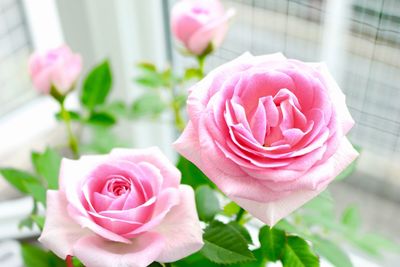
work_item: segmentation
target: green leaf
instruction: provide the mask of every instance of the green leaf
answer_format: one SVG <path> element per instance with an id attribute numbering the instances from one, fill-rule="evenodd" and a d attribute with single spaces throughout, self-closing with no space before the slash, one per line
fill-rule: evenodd
<path id="1" fill-rule="evenodd" d="M 121 101 L 114 101 L 112 102 L 104 105 L 99 108 L 99 111 L 104 112 L 105 112 L 112 115 L 114 117 L 120 117 L 118 116 L 128 117 L 129 114 L 128 109 L 128 108 L 125 102 Z"/>
<path id="2" fill-rule="evenodd" d="M 24 219 L 19 222 L 18 227 L 19 230 L 23 229 L 25 227 L 29 229 L 32 229 L 34 221 L 31 217 L 28 217 Z"/>
<path id="3" fill-rule="evenodd" d="M 87 121 L 87 123 L 91 124 L 95 124 L 108 127 L 114 125 L 116 122 L 116 118 L 112 115 L 108 113 L 104 112 L 93 112 L 90 116 Z"/>
<path id="4" fill-rule="evenodd" d="M 144 76 L 140 76 L 135 79 L 135 82 L 140 85 L 144 87 L 151 88 L 158 88 L 162 86 L 163 84 L 163 82 L 161 78 L 158 74 L 158 73 L 153 74 L 155 75 L 150 75 L 148 74 Z"/>
<path id="5" fill-rule="evenodd" d="M 157 72 L 157 68 L 156 67 L 153 63 L 149 62 L 139 62 L 137 65 L 138 68 L 143 70 L 148 71 Z"/>
<path id="6" fill-rule="evenodd" d="M 251 261 L 255 260 L 255 257 L 249 249 L 246 241 L 244 237 L 232 226 L 226 225 L 221 222 L 217 221 L 213 221 L 206 229 L 203 236 L 204 244 L 201 253 L 208 259 L 213 262 L 220 264 L 230 264 Z"/>
<path id="7" fill-rule="evenodd" d="M 260 229 L 259 236 L 259 238 L 261 246 L 263 253 L 268 260 L 274 262 L 280 259 L 282 255 L 285 246 L 286 238 L 285 232 L 281 230 L 274 228 L 270 228 L 269 226 L 265 226 Z"/>
<path id="8" fill-rule="evenodd" d="M 22 256 L 24 261 L 24 265 L 27 267 L 39 267 L 37 266 L 44 267 L 51 266 L 50 263 L 49 257 L 49 253 L 36 246 L 35 246 L 28 244 L 22 244 Z"/>
<path id="9" fill-rule="evenodd" d="M 135 116 L 141 116 L 146 115 L 157 116 L 163 112 L 167 107 L 167 104 L 162 100 L 160 95 L 155 92 L 149 92 L 142 95 L 134 101 L 132 107 L 132 111 Z"/>
<path id="10" fill-rule="evenodd" d="M 82 92 L 81 97 L 81 101 L 83 105 L 91 111 L 93 111 L 95 107 L 99 105 L 104 103 L 110 91 L 112 84 L 112 76 L 110 66 L 107 60 L 94 67 L 84 80 Z"/>
<path id="11" fill-rule="evenodd" d="M 281 220 L 274 226 L 274 228 L 282 230 L 288 233 L 302 234 L 301 231 L 298 230 L 298 228 L 289 222 L 285 219 Z"/>
<path id="12" fill-rule="evenodd" d="M 44 178 L 47 183 L 48 189 L 58 189 L 58 180 L 59 172 L 61 161 L 61 157 L 55 150 L 51 148 L 47 148 L 43 153 L 32 152 L 31 156 L 32 162 L 34 166 L 36 171 L 40 176 Z"/>
<path id="13" fill-rule="evenodd" d="M 344 211 L 342 215 L 342 223 L 348 227 L 350 228 L 348 229 L 354 230 L 358 229 L 361 225 L 361 217 L 357 208 L 358 207 L 352 206 L 348 206 Z"/>
<path id="14" fill-rule="evenodd" d="M 202 77 L 202 74 L 200 70 L 196 68 L 189 68 L 185 70 L 184 76 L 184 80 L 199 79 L 203 78 Z"/>
<path id="15" fill-rule="evenodd" d="M 0 173 L 7 181 L 9 183 L 21 192 L 26 194 L 30 193 L 29 192 L 25 186 L 25 182 L 35 183 L 39 183 L 39 179 L 33 175 L 27 172 L 19 170 L 12 168 L 2 168 L 1 170 L 0 168 Z"/>
<path id="16" fill-rule="evenodd" d="M 240 208 L 235 202 L 232 201 L 225 205 L 223 209 L 223 214 L 229 217 L 235 215 L 239 212 Z"/>
<path id="17" fill-rule="evenodd" d="M 163 265 L 157 262 L 154 262 L 152 263 L 147 267 L 163 267 Z"/>
<path id="18" fill-rule="evenodd" d="M 172 264 L 173 267 L 189 267 L 187 266 L 194 267 L 218 267 L 221 265 L 212 262 L 210 261 L 206 258 L 199 252 L 197 252 L 185 258 L 173 263 Z"/>
<path id="19" fill-rule="evenodd" d="M 37 224 L 40 229 L 43 229 L 45 221 L 45 217 L 43 216 L 38 215 L 34 214 L 33 214 L 30 216 L 33 221 Z"/>
<path id="20" fill-rule="evenodd" d="M 341 248 L 331 241 L 326 239 L 318 238 L 316 238 L 313 242 L 313 246 L 316 252 L 321 256 L 333 264 L 334 266 L 339 267 L 352 267 L 353 265 L 348 255 Z"/>
<path id="21" fill-rule="evenodd" d="M 74 111 L 67 111 L 69 115 L 71 120 L 74 121 L 81 121 L 82 119 L 80 114 L 78 113 L 80 112 Z M 58 120 L 62 120 L 61 112 L 57 112 L 55 115 L 56 119 Z"/>
<path id="22" fill-rule="evenodd" d="M 207 221 L 205 222 L 211 221 L 220 210 L 219 201 L 216 195 L 214 190 L 207 185 L 203 185 L 199 187 L 198 187 L 195 192 L 196 206 L 198 212 L 199 218 L 203 221 Z"/>
<path id="23" fill-rule="evenodd" d="M 25 182 L 25 186 L 28 191 L 28 192 L 36 201 L 41 203 L 44 205 L 46 205 L 46 188 L 43 187 L 43 185 L 37 183 L 33 183 Z"/>
<path id="24" fill-rule="evenodd" d="M 252 244 L 253 242 L 250 234 L 246 228 L 237 222 L 236 221 L 232 221 L 227 224 L 228 225 L 236 229 L 245 239 L 248 243 L 248 244 Z"/>
<path id="25" fill-rule="evenodd" d="M 215 185 L 208 179 L 206 175 L 191 162 L 185 158 L 181 156 L 179 156 L 177 167 L 181 172 L 182 174 L 182 178 L 181 183 L 190 185 L 194 188 L 196 188 L 201 185 L 209 185 L 210 187 L 215 188 Z"/>
<path id="26" fill-rule="evenodd" d="M 263 254 L 261 248 L 259 248 L 257 249 L 252 251 L 252 252 L 256 259 L 256 261 L 253 261 L 239 264 L 229 265 L 232 267 L 266 267 L 267 260 L 265 259 Z M 204 266 L 206 266 L 205 264 Z"/>
<path id="27" fill-rule="evenodd" d="M 311 249 L 306 241 L 301 238 L 297 236 L 288 236 L 281 261 L 282 261 L 283 267 L 319 267 L 319 260 L 318 258 Z"/>

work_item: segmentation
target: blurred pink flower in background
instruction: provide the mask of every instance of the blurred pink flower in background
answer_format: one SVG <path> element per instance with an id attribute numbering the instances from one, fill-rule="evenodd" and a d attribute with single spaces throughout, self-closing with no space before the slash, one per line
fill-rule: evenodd
<path id="1" fill-rule="evenodd" d="M 177 151 L 195 164 L 229 197 L 253 215 L 269 225 L 273 225 L 279 220 L 324 190 L 328 184 L 356 158 L 358 154 L 345 136 L 354 123 L 346 105 L 344 95 L 323 63 L 305 63 L 295 60 L 286 59 L 282 54 L 256 56 L 246 53 L 236 59 L 217 68 L 211 72 L 202 80 L 193 86 L 187 102 L 190 121 L 180 138 L 174 144 Z"/>
<path id="2" fill-rule="evenodd" d="M 154 261 L 163 262 L 171 262 L 176 261 L 197 251 L 203 246 L 202 233 L 195 206 L 193 189 L 189 186 L 180 184 L 181 174 L 157 147 L 147 149 L 114 149 L 109 155 L 85 156 L 78 160 L 63 159 L 60 174 L 60 191 L 49 190 L 47 194 L 47 210 L 45 226 L 39 241 L 63 259 L 70 255 L 76 256 L 87 266 L 132 266 L 145 267 Z"/>
<path id="3" fill-rule="evenodd" d="M 41 93 L 45 94 L 49 94 L 51 90 L 51 86 L 54 86 L 57 90 L 59 94 L 64 95 L 70 90 L 72 89 L 82 69 L 82 60 L 80 55 L 73 53 L 68 46 L 65 45 L 45 52 L 37 52 L 32 55 L 29 61 L 29 70 L 31 78 L 35 88 Z"/>
<path id="4" fill-rule="evenodd" d="M 174 5 L 171 14 L 171 23 L 172 31 L 176 38 L 183 43 L 188 51 L 195 55 L 202 55 L 210 44 L 212 44 L 213 48 L 220 46 L 225 36 L 228 29 L 228 21 L 235 13 L 232 8 L 225 12 L 220 0 L 181 0 Z"/>

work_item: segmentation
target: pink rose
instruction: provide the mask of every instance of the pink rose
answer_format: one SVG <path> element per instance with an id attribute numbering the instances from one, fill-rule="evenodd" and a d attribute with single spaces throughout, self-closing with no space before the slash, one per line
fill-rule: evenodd
<path id="1" fill-rule="evenodd" d="M 172 31 L 176 38 L 184 44 L 188 51 L 195 55 L 199 55 L 203 54 L 210 43 L 212 44 L 214 48 L 219 46 L 222 42 L 228 29 L 228 19 L 234 15 L 234 10 L 232 9 L 225 12 L 221 3 L 219 0 L 181 0 L 174 5 L 171 15 L 171 23 Z"/>
<path id="2" fill-rule="evenodd" d="M 358 154 L 345 136 L 354 123 L 345 104 L 345 97 L 323 63 L 305 63 L 295 60 L 286 59 L 282 54 L 256 56 L 246 53 L 238 58 L 217 68 L 201 81 L 192 87 L 187 103 L 190 121 L 182 135 L 174 144 L 177 151 L 194 163 L 228 196 L 253 215 L 269 225 L 273 225 L 279 220 L 317 195 L 342 171 L 356 158 Z"/>
<path id="3" fill-rule="evenodd" d="M 198 251 L 202 246 L 202 232 L 196 210 L 192 187 L 180 184 L 180 173 L 157 148 L 131 150 L 127 149 L 114 149 L 109 155 L 85 156 L 78 160 L 63 159 L 60 174 L 60 191 L 49 190 L 47 194 L 47 210 L 45 226 L 39 241 L 63 259 L 70 255 L 77 256 L 87 267 L 99 266 L 140 267 L 149 265 L 152 261 L 165 262 L 173 262 Z"/>
<path id="4" fill-rule="evenodd" d="M 37 52 L 32 55 L 29 61 L 29 70 L 31 78 L 35 87 L 40 93 L 49 94 L 52 86 L 54 86 L 61 95 L 66 94 L 70 89 L 71 91 L 82 69 L 82 61 L 79 54 L 75 54 L 66 46 L 61 46 L 61 47 L 42 53 Z"/>

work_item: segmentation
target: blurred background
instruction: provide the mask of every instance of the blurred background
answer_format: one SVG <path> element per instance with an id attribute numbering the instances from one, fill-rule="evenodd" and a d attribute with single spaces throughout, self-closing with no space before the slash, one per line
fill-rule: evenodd
<path id="1" fill-rule="evenodd" d="M 347 103 L 356 124 L 350 134 L 350 140 L 362 150 L 355 172 L 347 180 L 331 185 L 331 191 L 339 212 L 351 203 L 358 206 L 366 230 L 378 233 L 400 241 L 400 0 L 232 0 L 223 2 L 226 8 L 234 7 L 237 12 L 224 44 L 206 61 L 206 69 L 210 70 L 248 51 L 255 55 L 282 51 L 287 57 L 308 61 L 325 61 L 347 97 Z M 113 98 L 132 99 L 139 91 L 132 82 L 135 75 L 135 62 L 145 60 L 154 61 L 160 67 L 172 66 L 177 72 L 182 71 L 182 66 L 196 63 L 178 54 L 169 30 L 169 11 L 174 1 L 160 0 L 135 1 L 131 0 L 40 0 L 0 0 L 0 165 L 29 169 L 29 151 L 33 149 L 40 150 L 49 144 L 58 144 L 64 137 L 62 128 L 56 121 L 52 113 L 58 110 L 56 104 L 46 97 L 37 95 L 30 84 L 27 71 L 27 60 L 33 50 L 42 50 L 66 43 L 83 56 L 86 70 L 106 57 L 111 60 L 114 77 Z M 11 240 L 28 238 L 35 235 L 34 231 L 18 231 L 18 221 L 31 211 L 30 201 L 21 197 L 2 180 L 0 180 L 0 246 L 8 249 L 0 249 L 0 266 L 19 266 L 10 264 L 19 260 L 12 256 L 18 254 L 18 246 Z M 175 137 L 174 130 L 168 125 L 169 115 L 164 114 L 165 123 L 154 123 L 150 121 L 141 121 L 119 125 L 117 131 L 135 147 L 159 145 L 171 158 L 175 157 L 169 145 Z M 373 259 L 365 255 L 358 255 L 362 266 L 399 266 L 400 256 L 387 255 L 379 259 Z M 72 96 L 67 104 L 72 107 L 76 106 L 78 101 Z"/>

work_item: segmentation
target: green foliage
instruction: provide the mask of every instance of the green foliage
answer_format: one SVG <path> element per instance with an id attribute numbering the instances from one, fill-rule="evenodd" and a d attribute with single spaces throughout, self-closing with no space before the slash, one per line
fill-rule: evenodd
<path id="1" fill-rule="evenodd" d="M 94 126 L 90 128 L 91 132 L 90 143 L 84 144 L 80 146 L 81 150 L 85 153 L 97 153 L 102 154 L 109 153 L 113 148 L 118 147 L 131 147 L 130 143 L 115 134 L 112 128 L 98 125 Z"/>
<path id="2" fill-rule="evenodd" d="M 236 229 L 245 239 L 248 243 L 248 244 L 252 244 L 253 242 L 251 237 L 247 229 L 242 225 L 235 221 L 232 221 L 227 224 L 228 225 Z"/>
<path id="3" fill-rule="evenodd" d="M 214 190 L 207 185 L 198 186 L 195 192 L 196 204 L 196 206 L 199 217 L 202 221 L 209 221 L 213 220 L 215 216 L 220 210 L 219 200 L 218 199 L 216 195 Z"/>
<path id="4" fill-rule="evenodd" d="M 274 228 L 270 228 L 269 226 L 265 226 L 260 229 L 259 236 L 259 238 L 261 246 L 262 251 L 265 257 L 270 261 L 274 262 L 280 259 L 282 255 L 286 240 L 285 232 L 281 230 Z"/>
<path id="5" fill-rule="evenodd" d="M 58 178 L 61 161 L 61 157 L 55 150 L 51 148 L 47 148 L 43 153 L 32 152 L 31 159 L 36 171 L 46 182 L 48 189 L 58 189 Z"/>
<path id="6" fill-rule="evenodd" d="M 223 209 L 223 214 L 229 217 L 230 217 L 237 214 L 239 212 L 240 208 L 235 202 L 232 201 L 225 205 Z"/>
<path id="7" fill-rule="evenodd" d="M 167 108 L 167 104 L 164 102 L 159 93 L 155 92 L 147 92 L 139 97 L 133 102 L 132 107 L 132 112 L 135 117 L 144 116 L 144 115 L 151 116 L 155 117 L 159 115 Z"/>
<path id="8" fill-rule="evenodd" d="M 33 175 L 27 172 L 19 170 L 12 168 L 2 168 L 0 169 L 0 173 L 5 179 L 5 180 L 21 192 L 25 194 L 29 194 L 29 190 L 25 187 L 27 183 L 38 183 L 39 179 Z"/>
<path id="9" fill-rule="evenodd" d="M 344 211 L 342 215 L 342 223 L 352 230 L 355 230 L 360 227 L 361 223 L 361 217 L 358 210 L 355 206 L 348 206 Z"/>
<path id="10" fill-rule="evenodd" d="M 81 97 L 81 104 L 85 107 L 91 112 L 99 105 L 104 103 L 111 89 L 112 83 L 112 75 L 109 63 L 107 60 L 94 67 L 87 76 L 84 81 L 83 86 Z"/>
<path id="11" fill-rule="evenodd" d="M 199 79 L 203 78 L 202 77 L 202 71 L 196 68 L 189 68 L 185 70 L 184 76 L 184 80 Z"/>
<path id="12" fill-rule="evenodd" d="M 327 239 L 319 238 L 315 238 L 315 240 L 313 240 L 313 246 L 315 250 L 319 255 L 323 257 L 330 262 L 335 266 L 342 267 L 352 267 L 353 265 L 348 255 L 337 245 L 333 242 Z"/>
<path id="13" fill-rule="evenodd" d="M 137 65 L 139 71 L 139 75 L 135 78 L 135 82 L 140 85 L 146 88 L 153 89 L 164 87 L 170 87 L 174 79 L 171 69 L 172 68 L 168 68 L 162 71 L 157 69 L 156 65 L 146 62 L 142 62 Z"/>
<path id="14" fill-rule="evenodd" d="M 116 123 L 116 119 L 112 114 L 105 112 L 92 112 L 90 116 L 87 121 L 87 123 L 96 125 L 105 126 L 111 126 L 115 124 Z"/>
<path id="15" fill-rule="evenodd" d="M 67 111 L 71 120 L 74 121 L 81 121 L 82 119 L 80 113 L 76 111 L 72 111 L 70 110 L 68 111 Z M 62 121 L 62 117 L 61 112 L 57 112 L 55 115 L 56 119 L 60 121 L 61 119 Z"/>
<path id="16" fill-rule="evenodd" d="M 177 167 L 181 172 L 182 174 L 182 178 L 181 183 L 190 185 L 191 186 L 196 189 L 198 186 L 203 185 L 208 185 L 213 188 L 215 188 L 215 185 L 208 179 L 206 175 L 191 162 L 185 158 L 181 156 L 179 156 Z"/>
<path id="17" fill-rule="evenodd" d="M 173 263 L 172 264 L 173 267 L 189 267 L 187 266 L 194 267 L 217 267 L 221 266 L 221 265 L 214 263 L 210 261 L 206 258 L 199 252 L 197 252 L 185 258 Z"/>
<path id="18" fill-rule="evenodd" d="M 39 247 L 31 244 L 22 244 L 22 256 L 24 261 L 24 265 L 27 267 L 65 267 L 65 262 L 52 253 L 50 252 L 45 251 Z"/>
<path id="19" fill-rule="evenodd" d="M 46 205 L 46 189 L 43 185 L 36 183 L 25 183 L 25 187 L 27 188 L 28 192 L 28 194 L 30 194 L 36 202 L 43 203 L 41 204 Z"/>
<path id="20" fill-rule="evenodd" d="M 30 217 L 32 220 L 33 221 L 37 224 L 40 229 L 43 229 L 45 221 L 45 217 L 43 216 L 33 214 L 33 215 L 30 216 Z"/>
<path id="21" fill-rule="evenodd" d="M 318 258 L 311 249 L 306 241 L 301 238 L 297 236 L 288 236 L 286 240 L 287 240 L 282 257 L 282 261 L 283 267 L 319 267 L 319 260 Z"/>
<path id="22" fill-rule="evenodd" d="M 248 249 L 248 245 L 246 240 L 236 228 L 230 225 L 223 224 L 222 222 L 217 221 L 213 221 L 206 229 L 203 236 L 204 244 L 201 252 L 206 258 L 215 263 L 220 264 L 229 264 L 246 262 L 255 260 L 255 258 L 251 251 Z"/>

